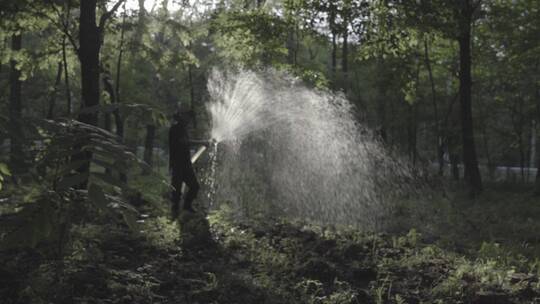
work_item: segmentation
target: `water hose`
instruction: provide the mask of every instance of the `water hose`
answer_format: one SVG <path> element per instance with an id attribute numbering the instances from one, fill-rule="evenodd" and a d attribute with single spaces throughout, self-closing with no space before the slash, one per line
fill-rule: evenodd
<path id="1" fill-rule="evenodd" d="M 207 148 L 206 146 L 201 146 L 191 157 L 191 163 L 193 164 L 197 161 Z"/>
<path id="2" fill-rule="evenodd" d="M 191 163 L 194 164 L 206 150 L 208 148 L 205 146 L 201 146 L 191 157 Z M 185 190 L 186 186 L 185 183 L 182 183 L 181 189 L 181 193 L 184 193 L 186 189 Z"/>

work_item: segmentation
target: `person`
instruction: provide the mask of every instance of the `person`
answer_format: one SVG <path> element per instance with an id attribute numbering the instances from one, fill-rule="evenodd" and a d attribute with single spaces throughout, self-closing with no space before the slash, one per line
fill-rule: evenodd
<path id="1" fill-rule="evenodd" d="M 173 116 L 174 122 L 170 128 L 169 133 L 169 166 L 172 176 L 171 184 L 174 188 L 172 192 L 172 203 L 171 214 L 173 218 L 178 218 L 179 208 L 182 192 L 182 184 L 186 183 L 188 190 L 184 197 L 183 209 L 191 212 L 195 212 L 192 204 L 198 193 L 200 186 L 195 174 L 191 161 L 190 145 L 208 145 L 212 142 L 208 140 L 190 140 L 186 129 L 188 121 L 193 118 L 193 112 L 183 112 L 177 111 Z"/>

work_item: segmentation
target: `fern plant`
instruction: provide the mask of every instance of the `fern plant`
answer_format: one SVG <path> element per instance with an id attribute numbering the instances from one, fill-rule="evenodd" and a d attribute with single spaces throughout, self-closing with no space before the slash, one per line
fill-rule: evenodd
<path id="1" fill-rule="evenodd" d="M 123 145 L 117 136 L 101 128 L 70 119 L 42 120 L 34 123 L 39 138 L 35 155 L 34 179 L 39 182 L 39 195 L 31 202 L 17 202 L 18 206 L 11 208 L 17 212 L 1 215 L 0 228 L 0 249 L 27 247 L 34 247 L 44 241 L 57 245 L 57 253 L 61 254 L 72 224 L 86 220 L 85 213 L 86 207 L 93 206 L 100 212 L 111 212 L 120 214 L 130 228 L 136 228 L 137 210 L 124 199 L 126 194 L 130 192 L 128 185 L 119 177 L 136 167 L 145 168 L 146 164 L 138 159 L 130 149 Z M 89 159 L 77 159 L 76 155 L 82 152 L 91 152 Z M 86 172 L 77 169 L 89 163 L 90 169 Z M 79 189 L 78 184 L 88 181 L 86 189 Z"/>

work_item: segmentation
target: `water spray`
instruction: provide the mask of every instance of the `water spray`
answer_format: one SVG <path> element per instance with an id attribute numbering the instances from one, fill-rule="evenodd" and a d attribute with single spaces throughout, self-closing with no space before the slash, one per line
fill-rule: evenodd
<path id="1" fill-rule="evenodd" d="M 211 165 L 212 183 L 219 185 L 215 195 L 219 200 L 232 202 L 238 212 L 248 217 L 257 212 L 263 212 L 309 219 L 326 223 L 352 224 L 375 230 L 392 209 L 392 200 L 407 190 L 412 174 L 406 162 L 390 155 L 365 126 L 359 124 L 353 113 L 353 107 L 344 96 L 306 87 L 297 79 L 285 73 L 270 70 L 260 73 L 245 71 L 235 73 L 213 72 L 208 82 L 208 88 L 212 100 L 209 107 L 212 119 L 211 136 L 220 142 L 219 156 L 216 145 L 213 152 L 218 160 Z"/>

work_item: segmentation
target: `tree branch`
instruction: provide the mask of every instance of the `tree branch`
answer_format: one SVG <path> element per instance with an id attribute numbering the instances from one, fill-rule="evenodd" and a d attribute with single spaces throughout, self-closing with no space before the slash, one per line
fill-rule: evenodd
<path id="1" fill-rule="evenodd" d="M 50 3 L 51 7 L 55 12 L 58 16 L 59 21 L 54 19 L 46 13 L 42 12 L 40 8 L 36 7 L 32 7 L 33 10 L 32 13 L 40 17 L 47 19 L 67 37 L 74 49 L 77 55 L 79 54 L 79 48 L 69 30 L 67 21 L 68 22 L 61 12 L 55 7 L 53 3 Z"/>
<path id="2" fill-rule="evenodd" d="M 74 49 L 75 53 L 76 53 L 78 57 L 80 52 L 79 49 L 79 48 L 74 39 L 72 35 L 67 30 L 63 31 L 64 34 L 68 39 L 70 43 Z"/>
<path id="3" fill-rule="evenodd" d="M 102 15 L 99 21 L 99 25 L 98 27 L 100 31 L 102 31 L 107 21 L 118 9 L 122 4 L 122 3 L 126 1 L 127 0 L 118 0 L 112 8 L 108 11 Z"/>
<path id="4" fill-rule="evenodd" d="M 69 31 L 69 8 L 67 8 L 67 12 L 65 17 L 60 11 L 56 10 L 57 13 L 59 18 L 60 18 L 62 27 L 60 29 L 63 33 L 68 39 L 70 43 L 73 47 L 76 54 L 79 55 L 79 48 L 75 40 Z"/>

